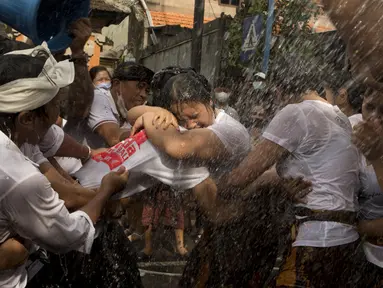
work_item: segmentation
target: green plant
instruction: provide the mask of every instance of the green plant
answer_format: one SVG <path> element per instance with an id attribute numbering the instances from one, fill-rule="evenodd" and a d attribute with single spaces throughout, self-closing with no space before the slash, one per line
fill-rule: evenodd
<path id="1" fill-rule="evenodd" d="M 312 0 L 281 0 L 275 2 L 275 11 L 274 33 L 279 39 L 276 46 L 272 51 L 270 57 L 271 64 L 274 57 L 282 50 L 302 49 L 302 53 L 310 54 L 313 46 L 311 42 L 315 36 L 313 35 L 309 24 L 311 19 L 317 15 L 319 11 L 318 7 L 314 4 Z M 258 70 L 263 57 L 264 38 L 261 37 L 258 47 L 253 56 L 252 60 L 248 63 L 241 63 L 240 57 L 242 46 L 242 32 L 243 20 L 247 17 L 262 14 L 265 27 L 267 17 L 268 5 L 268 0 L 252 0 L 248 5 L 244 5 L 231 22 L 228 27 L 227 31 L 227 35 L 224 48 L 226 57 L 224 60 L 227 71 L 250 66 Z"/>

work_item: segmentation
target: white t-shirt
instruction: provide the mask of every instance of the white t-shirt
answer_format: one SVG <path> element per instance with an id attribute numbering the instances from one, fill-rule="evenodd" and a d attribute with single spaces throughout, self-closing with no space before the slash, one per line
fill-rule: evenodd
<path id="1" fill-rule="evenodd" d="M 356 195 L 359 185 L 359 156 L 356 148 L 351 141 L 351 125 L 347 118 L 337 107 L 321 101 L 306 100 L 298 104 L 288 105 L 277 114 L 263 133 L 263 137 L 281 146 L 290 152 L 288 158 L 277 165 L 278 174 L 282 177 L 301 177 L 312 182 L 313 190 L 307 197 L 307 205 L 296 205 L 316 210 L 326 210 L 335 211 L 339 210 L 350 211 L 357 211 L 357 205 Z M 299 226 L 297 238 L 293 246 L 328 247 L 342 245 L 356 241 L 360 237 L 353 226 L 334 222 L 322 221 L 308 221 Z"/>
<path id="2" fill-rule="evenodd" d="M 60 127 L 56 125 L 52 125 L 48 130 L 41 142 L 39 143 L 39 147 L 41 151 L 44 155 L 46 158 L 55 156 L 62 144 L 64 139 L 64 132 L 61 127 Z"/>
<path id="3" fill-rule="evenodd" d="M 130 171 L 130 175 L 126 188 L 123 192 L 113 197 L 116 198 L 124 198 L 143 191 L 160 182 L 170 186 L 179 191 L 190 189 L 199 184 L 209 177 L 209 169 L 202 167 L 197 168 L 191 167 L 171 158 L 158 150 L 147 140 L 145 133 L 142 131 L 136 135 L 122 142 L 113 147 L 106 152 L 96 156 L 85 164 L 75 175 L 75 176 L 84 187 L 94 188 L 99 187 L 102 177 L 112 170 L 117 170 L 122 164 Z M 223 165 L 218 165 L 220 169 L 212 173 L 223 173 L 225 169 L 229 169 L 247 155 L 251 148 L 249 135 L 245 128 L 238 122 L 222 111 L 217 116 L 214 124 L 207 128 L 214 132 L 233 156 Z"/>
<path id="4" fill-rule="evenodd" d="M 78 250 L 82 252 L 89 253 L 93 242 L 95 230 L 92 222 L 86 213 L 79 211 L 70 214 L 65 206 L 63 201 L 59 199 L 58 195 L 51 187 L 50 182 L 38 171 L 37 164 L 26 158 L 19 149 L 7 136 L 0 132 L 0 244 L 13 236 L 18 235 L 31 243 L 28 247 L 33 248 L 37 245 L 56 253 L 65 253 L 71 250 Z M 0 271 L 0 287 L 4 288 L 13 287 L 22 288 L 26 286 L 27 278 L 27 273 L 24 265 L 16 269 Z"/>
<path id="5" fill-rule="evenodd" d="M 383 194 L 377 179 L 376 174 L 372 166 L 367 164 L 366 158 L 361 153 L 361 170 L 360 174 L 361 190 L 359 196 L 359 201 L 360 207 L 359 214 L 359 218 L 363 220 L 371 220 L 383 218 Z M 363 244 L 363 248 L 368 261 L 382 268 L 383 268 L 383 246 L 379 246 L 365 241 Z M 349 119 L 353 127 L 363 120 L 362 114 L 357 114 L 349 117 Z"/>
<path id="6" fill-rule="evenodd" d="M 213 132 L 221 141 L 231 156 L 225 163 L 221 163 L 217 166 L 215 171 L 210 170 L 215 176 L 219 176 L 223 173 L 229 171 L 239 164 L 242 159 L 247 156 L 251 149 L 251 138 L 246 128 L 239 122 L 221 110 L 218 114 L 213 125 L 207 128 Z"/>
<path id="7" fill-rule="evenodd" d="M 90 146 L 93 149 L 107 147 L 105 140 L 99 135 L 95 131 L 100 125 L 107 123 L 114 123 L 120 126 L 118 110 L 111 94 L 108 90 L 97 88 L 94 92 L 94 98 L 88 118 L 87 124 L 84 128 L 84 133 L 86 144 Z"/>
<path id="8" fill-rule="evenodd" d="M 64 138 L 64 131 L 58 125 L 53 125 L 48 131 L 39 145 L 34 146 L 30 144 L 23 144 L 20 149 L 24 155 L 28 157 L 32 161 L 40 165 L 45 162 L 49 162 L 45 157 L 53 157 L 61 146 L 63 142 Z M 82 162 L 78 159 L 66 157 L 54 157 L 63 170 L 72 175 L 82 167 Z"/>

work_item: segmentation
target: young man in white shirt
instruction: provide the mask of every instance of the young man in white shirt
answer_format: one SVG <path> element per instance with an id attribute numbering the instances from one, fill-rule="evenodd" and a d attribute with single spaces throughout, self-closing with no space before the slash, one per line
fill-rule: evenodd
<path id="1" fill-rule="evenodd" d="M 297 230 L 291 250 L 286 262 L 282 269 L 274 287 L 339 287 L 352 279 L 353 254 L 358 244 L 359 235 L 355 227 L 357 206 L 356 195 L 359 185 L 359 157 L 356 149 L 351 142 L 351 126 L 346 116 L 336 107 L 321 98 L 315 90 L 323 79 L 315 63 L 307 63 L 289 54 L 289 59 L 281 59 L 271 82 L 286 95 L 292 97 L 292 104 L 288 105 L 277 114 L 263 133 L 263 138 L 254 148 L 243 162 L 228 177 L 228 183 L 234 186 L 243 187 L 251 183 L 276 163 L 279 177 L 286 178 L 291 177 L 296 178 L 300 177 L 312 183 L 312 190 L 305 199 L 305 204 L 296 205 Z M 282 71 L 290 66 L 287 74 Z"/>

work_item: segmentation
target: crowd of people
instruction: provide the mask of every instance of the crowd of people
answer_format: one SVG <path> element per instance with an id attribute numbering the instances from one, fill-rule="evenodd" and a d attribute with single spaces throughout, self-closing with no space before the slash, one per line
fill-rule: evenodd
<path id="1" fill-rule="evenodd" d="M 70 57 L 60 53 L 52 54 L 45 43 L 38 47 L 0 37 L 0 236 L 0 287 L 143 287 L 137 263 L 151 260 L 154 251 L 153 234 L 160 224 L 175 231 L 174 253 L 187 262 L 179 287 L 383 287 L 382 271 L 383 267 L 383 141 L 382 136 L 383 98 L 381 86 L 380 35 L 371 19 L 380 20 L 382 9 L 375 0 L 367 1 L 363 13 L 358 13 L 357 1 L 325 0 L 324 4 L 350 51 L 348 70 L 332 82 L 324 81 L 319 64 L 315 59 L 305 59 L 294 53 L 284 55 L 272 67 L 263 90 L 244 93 L 262 99 L 242 113 L 240 104 L 237 111 L 229 105 L 231 90 L 226 87 L 213 88 L 205 77 L 190 67 L 169 67 L 155 72 L 139 63 L 123 62 L 113 72 L 99 65 L 88 71 L 84 46 L 91 32 L 89 19 L 80 19 L 71 25 L 72 40 Z M 195 213 L 198 242 L 190 252 L 184 241 L 185 217 L 192 209 Z M 263 104 L 265 98 L 274 96 L 279 99 L 271 111 Z M 143 240 L 144 250 L 136 251 L 132 242 Z M 365 23 L 356 32 L 356 23 Z"/>

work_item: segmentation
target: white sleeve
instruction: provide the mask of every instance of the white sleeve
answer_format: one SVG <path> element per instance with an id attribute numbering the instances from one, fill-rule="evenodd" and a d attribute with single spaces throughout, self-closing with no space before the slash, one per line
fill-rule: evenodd
<path id="1" fill-rule="evenodd" d="M 96 89 L 94 94 L 94 98 L 88 118 L 88 125 L 93 132 L 96 128 L 105 123 L 116 123 L 118 126 L 119 124 L 113 112 L 113 109 L 110 102 L 102 92 Z"/>
<path id="2" fill-rule="evenodd" d="M 291 153 L 295 151 L 303 141 L 307 135 L 306 117 L 298 105 L 292 104 L 293 105 L 288 105 L 279 112 L 272 120 L 268 126 L 263 133 L 263 137 L 279 145 L 287 150 Z"/>
<path id="3" fill-rule="evenodd" d="M 49 162 L 44 156 L 42 152 L 40 150 L 39 146 L 30 144 L 28 143 L 24 143 L 20 148 L 21 151 L 28 159 L 37 164 L 40 165 L 46 162 Z"/>
<path id="4" fill-rule="evenodd" d="M 217 117 L 217 121 L 213 125 L 208 127 L 207 129 L 211 130 L 220 140 L 224 145 L 227 151 L 231 154 L 233 158 L 238 159 L 243 157 L 247 155 L 251 148 L 250 136 L 248 132 L 244 126 L 233 118 L 225 113 L 221 112 Z"/>
<path id="5" fill-rule="evenodd" d="M 40 149 L 42 153 L 43 153 L 45 157 L 51 157 L 55 156 L 62 144 L 64 139 L 64 133 L 63 129 L 56 125 L 52 125 L 48 131 L 45 135 L 43 139 L 39 144 Z"/>
<path id="6" fill-rule="evenodd" d="M 60 200 L 57 193 L 52 189 L 50 184 L 46 178 L 40 173 L 35 173 L 18 184 L 1 202 L 1 208 L 3 212 L 7 217 L 12 228 L 17 234 L 24 238 L 32 241 L 44 248 L 55 253 L 65 253 L 72 250 L 76 250 L 89 254 L 93 243 L 95 230 L 91 220 L 86 213 L 79 211 L 70 214 L 64 205 L 64 201 Z"/>

